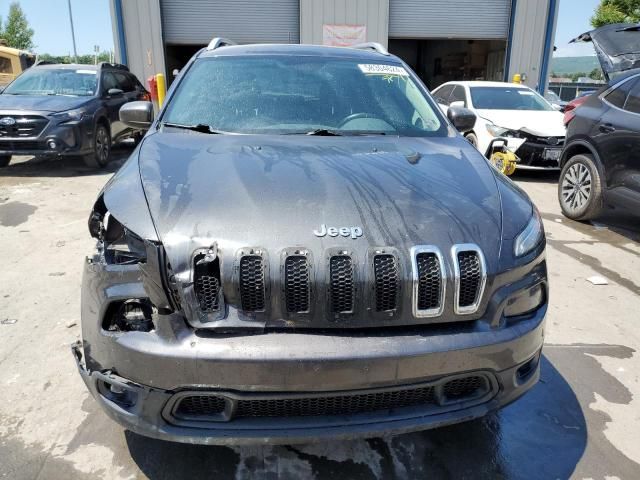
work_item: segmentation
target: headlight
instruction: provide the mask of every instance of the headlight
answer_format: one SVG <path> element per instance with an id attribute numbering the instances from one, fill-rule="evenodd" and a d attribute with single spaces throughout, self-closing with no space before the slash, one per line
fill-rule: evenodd
<path id="1" fill-rule="evenodd" d="M 492 124 L 488 124 L 487 123 L 486 128 L 489 134 L 494 137 L 508 136 L 512 136 L 512 131 L 506 128 L 500 127 L 496 125 Z"/>
<path id="2" fill-rule="evenodd" d="M 71 121 L 77 121 L 82 119 L 86 112 L 82 109 L 74 109 L 53 114 L 53 117 L 62 122 Z"/>
<path id="3" fill-rule="evenodd" d="M 525 228 L 516 238 L 514 246 L 514 253 L 516 257 L 522 256 L 532 251 L 541 241 L 544 235 L 544 230 L 540 216 L 536 208 L 534 207 L 533 215 Z"/>

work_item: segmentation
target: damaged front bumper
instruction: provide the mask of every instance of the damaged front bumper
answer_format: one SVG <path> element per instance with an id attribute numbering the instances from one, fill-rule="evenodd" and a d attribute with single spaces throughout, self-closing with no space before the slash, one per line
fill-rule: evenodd
<path id="1" fill-rule="evenodd" d="M 119 266 L 115 277 L 109 266 L 87 263 L 83 285 L 83 340 L 72 347 L 76 362 L 88 389 L 111 418 L 138 434 L 167 440 L 201 444 L 304 443 L 329 438 L 356 438 L 421 430 L 471 420 L 512 402 L 535 385 L 539 377 L 539 358 L 543 340 L 546 303 L 522 320 L 496 328 L 482 320 L 450 327 L 429 326 L 403 330 L 293 332 L 273 331 L 224 333 L 192 329 L 180 313 L 154 313 L 154 328 L 150 331 L 107 331 L 102 319 L 111 302 L 146 296 L 138 266 Z M 540 280 L 537 274 L 506 286 L 507 290 L 495 300 L 503 305 L 514 290 Z M 473 381 L 474 391 L 464 390 Z M 492 306 L 492 313 L 503 307 Z M 317 409 L 328 408 L 326 415 Z"/>

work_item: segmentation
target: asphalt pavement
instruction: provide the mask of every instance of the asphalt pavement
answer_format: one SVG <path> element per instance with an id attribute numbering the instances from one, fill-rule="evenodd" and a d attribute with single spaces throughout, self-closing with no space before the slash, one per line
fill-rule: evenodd
<path id="1" fill-rule="evenodd" d="M 543 217 L 547 233 L 551 294 L 540 383 L 519 401 L 484 419 L 441 429 L 386 438 L 295 446 L 217 447 L 185 445 L 144 438 L 121 428 L 106 417 L 89 395 L 77 372 L 68 346 L 80 336 L 79 315 L 81 270 L 84 256 L 94 248 L 87 231 L 87 216 L 99 190 L 130 152 L 121 148 L 115 152 L 115 159 L 105 171 L 90 170 L 77 160 L 49 161 L 21 158 L 0 171 L 0 478 L 21 479 L 308 479 L 540 478 L 640 479 L 640 235 L 640 222 L 613 211 L 597 223 L 581 224 L 562 217 L 556 198 L 557 173 L 518 173 L 513 179 L 532 196 Z M 596 276 L 606 284 L 595 285 Z"/>

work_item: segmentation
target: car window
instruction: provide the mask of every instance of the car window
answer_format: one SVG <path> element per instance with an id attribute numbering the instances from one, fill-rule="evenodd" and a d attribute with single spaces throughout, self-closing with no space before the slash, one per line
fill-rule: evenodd
<path id="1" fill-rule="evenodd" d="M 452 91 L 454 87 L 453 85 L 445 85 L 439 89 L 433 94 L 437 102 L 444 105 L 449 105 L 449 98 Z"/>
<path id="2" fill-rule="evenodd" d="M 96 90 L 96 71 L 91 69 L 85 69 L 33 67 L 27 70 L 22 74 L 4 90 L 3 94 L 22 95 L 61 95 L 84 96 L 94 95 Z"/>
<path id="3" fill-rule="evenodd" d="M 630 112 L 635 113 L 640 113 L 640 82 L 637 80 L 633 80 L 635 81 L 629 82 L 634 84 L 630 90 L 624 105 L 624 109 Z"/>
<path id="4" fill-rule="evenodd" d="M 612 105 L 616 107 L 622 109 L 625 105 L 626 100 L 627 102 L 627 96 L 629 92 L 637 82 L 637 79 L 632 79 L 623 83 L 614 89 L 609 93 L 605 96 L 605 100 Z"/>
<path id="5" fill-rule="evenodd" d="M 110 89 L 115 88 L 121 88 L 118 84 L 117 80 L 113 73 L 109 72 L 103 72 L 102 79 L 102 83 L 101 88 L 102 92 L 107 93 Z"/>
<path id="6" fill-rule="evenodd" d="M 4 57 L 0 57 L 0 73 L 7 74 L 12 74 L 13 72 L 12 66 L 11 59 Z"/>
<path id="7" fill-rule="evenodd" d="M 456 85 L 453 90 L 451 94 L 449 99 L 449 103 L 454 103 L 452 102 L 459 101 L 464 102 L 465 108 L 466 106 L 466 97 L 464 89 L 465 88 L 460 85 Z"/>
<path id="8" fill-rule="evenodd" d="M 479 86 L 470 88 L 472 102 L 474 107 L 478 109 L 507 110 L 549 111 L 554 110 L 550 103 L 537 93 L 527 88 L 512 87 L 510 86 L 483 87 Z"/>
<path id="9" fill-rule="evenodd" d="M 238 133 L 259 133 L 298 134 L 320 129 L 336 130 L 343 134 L 376 133 L 410 136 L 445 136 L 447 127 L 437 107 L 419 87 L 404 68 L 397 64 L 374 64 L 336 57 L 263 56 L 229 57 L 222 56 L 199 59 L 186 73 L 168 106 L 163 121 L 170 123 L 193 125 L 203 124 L 222 131 Z"/>
<path id="10" fill-rule="evenodd" d="M 135 90 L 135 84 L 131 80 L 129 76 L 123 73 L 115 72 L 114 75 L 116 78 L 117 83 L 119 88 L 125 92 L 130 92 Z"/>

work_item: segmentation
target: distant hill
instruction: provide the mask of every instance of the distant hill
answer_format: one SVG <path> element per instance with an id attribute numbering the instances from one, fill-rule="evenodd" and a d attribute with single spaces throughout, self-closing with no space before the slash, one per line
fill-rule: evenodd
<path id="1" fill-rule="evenodd" d="M 558 57 L 552 58 L 550 72 L 560 75 L 565 75 L 583 72 L 588 73 L 597 68 L 601 68 L 596 56 L 583 56 L 581 57 Z"/>

